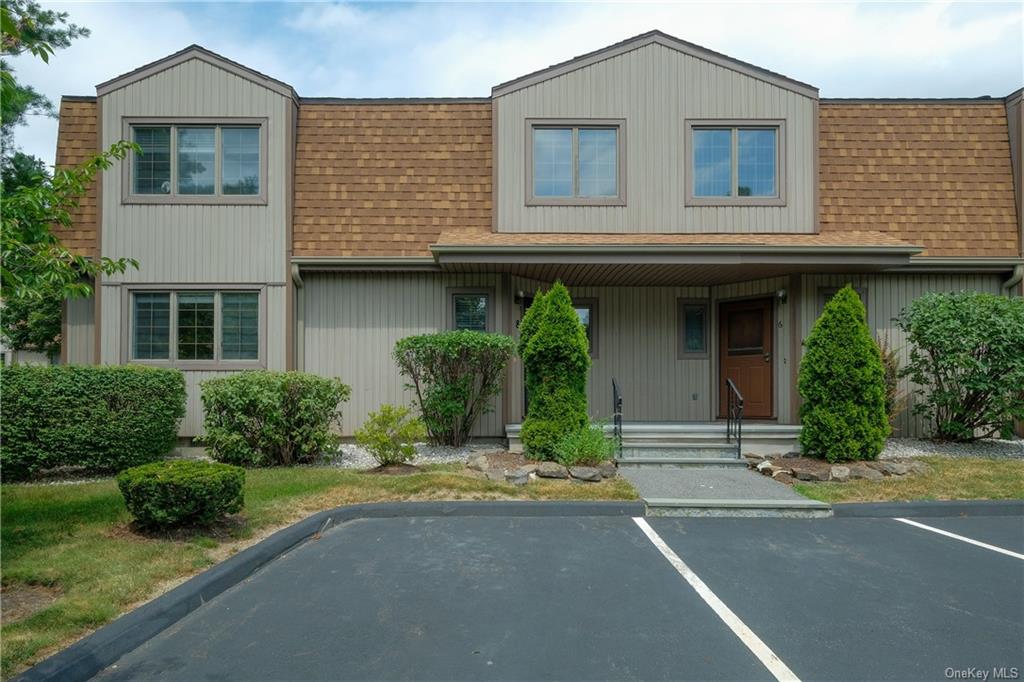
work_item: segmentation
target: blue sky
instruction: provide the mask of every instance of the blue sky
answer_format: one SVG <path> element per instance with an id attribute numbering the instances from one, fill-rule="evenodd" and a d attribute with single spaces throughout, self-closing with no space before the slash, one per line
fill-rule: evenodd
<path id="1" fill-rule="evenodd" d="M 931 1 L 907 3 L 802 2 L 570 3 L 322 3 L 110 2 L 43 3 L 70 12 L 72 21 L 91 28 L 92 36 L 55 55 L 48 66 L 22 57 L 15 64 L 20 76 L 56 101 L 61 94 L 94 94 L 94 85 L 195 42 L 292 85 L 303 96 L 377 97 L 382 96 L 486 96 L 495 84 L 655 28 L 706 47 L 818 86 L 823 97 L 950 97 L 1007 94 L 1024 84 L 1024 3 L 962 3 Z M 57 126 L 53 119 L 38 116 L 16 136 L 23 150 L 52 162 Z"/>

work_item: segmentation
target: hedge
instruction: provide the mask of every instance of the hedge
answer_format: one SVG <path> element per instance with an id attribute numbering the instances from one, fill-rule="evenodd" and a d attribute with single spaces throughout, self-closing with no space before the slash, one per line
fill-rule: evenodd
<path id="1" fill-rule="evenodd" d="M 587 428 L 588 423 L 586 388 L 591 359 L 585 330 L 578 317 L 567 289 L 559 281 L 545 294 L 536 296 L 521 323 L 519 346 L 525 369 L 528 409 L 521 431 L 521 437 L 527 457 L 538 460 L 556 460 L 559 444 L 566 435 Z"/>
<path id="2" fill-rule="evenodd" d="M 802 427 L 800 439 L 804 453 L 833 462 L 847 460 L 872 460 L 878 457 L 890 432 L 890 427 L 886 407 L 886 386 L 880 349 L 872 337 L 865 321 L 865 308 L 858 295 L 850 286 L 845 286 L 828 302 L 805 342 L 805 352 L 799 369 L 799 391 L 803 401 L 800 412 Z"/>
<path id="3" fill-rule="evenodd" d="M 206 525 L 226 515 L 240 511 L 243 505 L 244 470 L 237 466 L 192 460 L 177 460 L 152 463 L 124 470 L 117 477 L 117 483 L 128 510 L 141 526 L 160 528 L 184 524 Z"/>
<path id="4" fill-rule="evenodd" d="M 313 462 L 324 453 L 336 449 L 338 441 L 336 430 L 341 421 L 340 403 L 349 399 L 351 389 L 339 380 L 301 372 L 280 372 L 259 370 L 242 372 L 201 382 L 205 432 L 202 440 L 216 460 L 244 466 L 290 465 Z"/>
<path id="5" fill-rule="evenodd" d="M 93 473 L 109 473 L 162 458 L 175 446 L 179 422 L 185 414 L 185 380 L 179 370 L 136 366 L 50 366 L 15 364 L 0 370 L 3 399 L 3 414 L 0 420 L 0 470 L 4 480 L 23 480 L 42 470 L 65 466 L 82 467 Z"/>

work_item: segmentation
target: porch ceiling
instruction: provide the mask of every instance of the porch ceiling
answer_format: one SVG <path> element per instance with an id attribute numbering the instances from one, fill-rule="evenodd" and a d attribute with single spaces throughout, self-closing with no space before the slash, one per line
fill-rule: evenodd
<path id="1" fill-rule="evenodd" d="M 877 232 L 855 232 L 842 235 L 802 234 L 584 234 L 490 233 L 469 234 L 445 233 L 431 249 L 441 270 L 452 272 L 503 272 L 540 280 L 560 279 L 567 284 L 599 286 L 604 285 L 659 286 L 682 285 L 713 285 L 789 274 L 874 272 L 907 265 L 920 248 Z"/>

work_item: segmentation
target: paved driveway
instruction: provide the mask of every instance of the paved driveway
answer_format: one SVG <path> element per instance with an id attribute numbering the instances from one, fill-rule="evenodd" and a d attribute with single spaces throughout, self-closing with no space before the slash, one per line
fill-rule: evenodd
<path id="1" fill-rule="evenodd" d="M 489 518 L 364 519 L 342 525 L 282 557 L 126 656 L 100 676 L 107 679 L 215 680 L 342 679 L 844 679 L 942 680 L 967 669 L 1024 671 L 1024 521 L 1019 517 L 921 519 L 927 526 L 978 541 L 985 547 L 891 519 L 773 519 Z"/>

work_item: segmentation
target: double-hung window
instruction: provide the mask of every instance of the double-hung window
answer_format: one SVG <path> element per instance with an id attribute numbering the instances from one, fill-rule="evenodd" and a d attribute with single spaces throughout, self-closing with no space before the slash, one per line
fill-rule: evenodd
<path id="1" fill-rule="evenodd" d="M 264 203 L 266 198 L 266 124 L 259 119 L 245 119 L 228 123 L 209 122 L 169 123 L 158 120 L 137 120 L 128 123 L 128 137 L 140 147 L 127 164 L 126 201 L 130 203 Z"/>
<path id="2" fill-rule="evenodd" d="M 528 121 L 527 160 L 528 176 L 527 205 L 623 205 L 625 196 L 623 171 L 624 155 L 624 123 L 619 120 L 580 123 L 551 121 Z"/>
<path id="3" fill-rule="evenodd" d="M 251 366 L 261 362 L 261 315 L 260 292 L 255 290 L 189 290 L 161 291 L 139 290 L 131 292 L 130 314 L 131 332 L 129 361 L 222 364 L 226 366 Z"/>
<path id="4" fill-rule="evenodd" d="M 776 206 L 784 204 L 784 124 L 780 121 L 725 122 L 687 121 L 687 131 L 689 154 L 689 168 L 686 197 L 689 205 L 747 205 Z"/>

